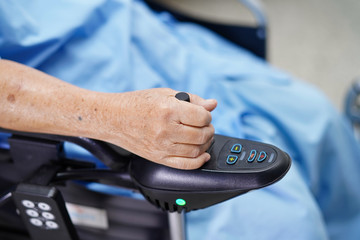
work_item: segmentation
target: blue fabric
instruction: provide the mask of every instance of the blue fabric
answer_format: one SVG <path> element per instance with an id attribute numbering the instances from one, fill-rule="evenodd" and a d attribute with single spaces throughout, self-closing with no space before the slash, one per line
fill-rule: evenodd
<path id="1" fill-rule="evenodd" d="M 83 0 L 36 1 L 19 0 L 15 1 L 0 1 L 0 56 L 34 67 L 73 84 L 89 89 L 107 92 L 119 92 L 158 87 L 170 87 L 177 90 L 192 92 L 206 98 L 216 98 L 219 103 L 213 114 L 213 123 L 217 133 L 238 137 L 259 140 L 277 145 L 291 155 L 293 164 L 288 174 L 279 182 L 266 188 L 252 192 L 212 207 L 187 214 L 187 227 L 190 240 L 213 239 L 360 239 L 360 233 L 360 151 L 349 126 L 323 95 L 313 87 L 278 70 L 247 52 L 197 25 L 177 22 L 167 13 L 155 14 L 142 2 L 126 0 Z"/>

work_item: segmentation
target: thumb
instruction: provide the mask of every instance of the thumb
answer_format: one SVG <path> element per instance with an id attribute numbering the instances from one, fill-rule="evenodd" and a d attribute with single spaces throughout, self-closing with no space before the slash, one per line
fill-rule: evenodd
<path id="1" fill-rule="evenodd" d="M 216 108 L 217 104 L 217 101 L 214 99 L 204 99 L 194 94 L 189 94 L 190 96 L 190 102 L 197 105 L 204 107 L 206 110 L 211 112 L 212 111 Z"/>

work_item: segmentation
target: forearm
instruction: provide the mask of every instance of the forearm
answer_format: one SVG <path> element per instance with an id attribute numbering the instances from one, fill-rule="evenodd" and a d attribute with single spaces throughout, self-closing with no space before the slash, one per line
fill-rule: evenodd
<path id="1" fill-rule="evenodd" d="M 4 60 L 0 60 L 0 87 L 1 91 L 0 98 L 0 126 L 6 128 L 23 131 L 38 132 L 77 136 L 94 137 L 95 133 L 89 129 L 98 129 L 98 125 L 101 118 L 101 111 L 104 104 L 101 100 L 104 99 L 103 94 L 94 92 L 79 88 L 36 70 L 17 63 Z"/>
<path id="2" fill-rule="evenodd" d="M 173 167 L 185 169 L 193 169 L 199 167 L 211 157 L 205 152 L 210 145 L 214 132 L 210 113 L 216 106 L 216 100 L 205 100 L 195 95 L 191 95 L 191 103 L 180 101 L 175 98 L 176 91 L 169 89 L 151 89 L 133 92 L 119 93 L 100 93 L 79 88 L 36 70 L 10 61 L 0 60 L 0 127 L 22 131 L 48 133 L 60 135 L 80 136 L 102 140 L 118 145 L 149 160 Z"/>

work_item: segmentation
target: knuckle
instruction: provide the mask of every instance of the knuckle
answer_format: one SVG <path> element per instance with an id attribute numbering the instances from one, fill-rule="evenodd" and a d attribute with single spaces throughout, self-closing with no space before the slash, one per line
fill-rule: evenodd
<path id="1" fill-rule="evenodd" d="M 160 104 L 159 109 L 158 115 L 158 119 L 160 119 L 159 123 L 163 125 L 167 125 L 173 122 L 173 118 L 174 120 L 177 112 L 174 107 L 173 107 L 169 104 L 162 103 L 164 104 Z"/>
<path id="2" fill-rule="evenodd" d="M 215 133 L 215 129 L 213 125 L 210 125 L 209 131 L 210 129 L 209 134 L 209 139 L 207 140 L 209 140 L 213 137 Z"/>
<path id="3" fill-rule="evenodd" d="M 201 145 L 201 153 L 205 152 L 207 150 L 211 143 L 210 141 L 206 142 L 205 144 Z"/>
<path id="4" fill-rule="evenodd" d="M 215 131 L 214 128 L 210 128 L 212 127 L 205 129 L 204 129 L 203 133 L 199 135 L 198 140 L 198 144 L 199 144 L 203 145 L 207 143 L 211 140 L 214 135 Z"/>
<path id="5" fill-rule="evenodd" d="M 209 125 L 212 121 L 212 116 L 210 112 L 206 111 L 207 113 L 207 119 L 206 120 L 208 123 Z"/>
<path id="6" fill-rule="evenodd" d="M 172 110 L 169 105 L 170 104 L 168 104 L 164 102 L 162 103 L 161 103 L 158 105 L 159 113 L 161 117 L 165 117 L 166 118 L 172 111 L 170 110 Z"/>
<path id="7" fill-rule="evenodd" d="M 211 123 L 210 126 L 209 126 L 211 131 L 211 135 L 214 135 L 215 133 L 215 129 L 213 125 Z"/>
<path id="8" fill-rule="evenodd" d="M 200 111 L 202 123 L 205 125 L 209 125 L 212 120 L 212 118 L 211 113 L 206 110 L 205 109 L 201 107 Z"/>

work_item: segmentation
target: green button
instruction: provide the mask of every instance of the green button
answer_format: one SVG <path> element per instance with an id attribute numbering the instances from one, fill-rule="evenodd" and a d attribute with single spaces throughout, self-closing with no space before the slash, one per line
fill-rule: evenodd
<path id="1" fill-rule="evenodd" d="M 176 204 L 180 206 L 185 206 L 186 205 L 186 201 L 184 199 L 178 198 L 180 199 L 176 199 Z"/>
<path id="2" fill-rule="evenodd" d="M 236 155 L 228 155 L 227 158 L 226 162 L 228 165 L 232 165 L 235 164 L 238 158 Z"/>
<path id="3" fill-rule="evenodd" d="M 234 153 L 240 153 L 242 149 L 242 145 L 240 144 L 234 144 L 231 149 L 231 152 Z"/>

